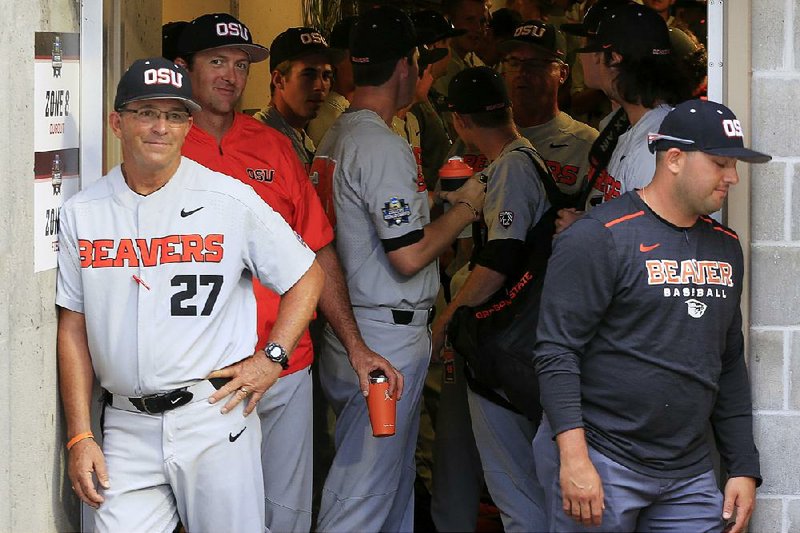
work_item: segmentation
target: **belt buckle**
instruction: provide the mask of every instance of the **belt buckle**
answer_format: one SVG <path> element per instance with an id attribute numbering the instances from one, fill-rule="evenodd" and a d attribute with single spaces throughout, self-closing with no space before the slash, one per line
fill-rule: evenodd
<path id="1" fill-rule="evenodd" d="M 185 387 L 164 393 L 155 394 L 144 396 L 140 398 L 142 407 L 145 412 L 152 415 L 160 414 L 166 411 L 168 411 L 189 403 L 193 397 L 193 394 L 187 390 L 189 388 Z"/>
<path id="2" fill-rule="evenodd" d="M 151 410 L 149 406 L 149 402 L 154 401 L 156 402 L 162 398 L 166 396 L 166 393 L 160 393 L 158 394 L 153 394 L 141 397 L 140 399 L 142 408 L 145 413 L 153 415 L 160 414 L 164 410 L 159 410 L 156 406 Z"/>

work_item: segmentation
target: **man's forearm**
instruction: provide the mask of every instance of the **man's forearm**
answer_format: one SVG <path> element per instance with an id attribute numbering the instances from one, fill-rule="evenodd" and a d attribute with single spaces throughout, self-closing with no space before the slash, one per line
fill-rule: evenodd
<path id="1" fill-rule="evenodd" d="M 287 291 L 282 295 L 277 317 L 269 335 L 269 341 L 279 343 L 289 354 L 293 350 L 302 334 L 307 328 L 317 304 L 323 286 L 325 282 L 325 275 L 316 259 L 303 276 Z"/>
<path id="2" fill-rule="evenodd" d="M 388 253 L 387 256 L 393 267 L 400 273 L 406 276 L 412 276 L 436 259 L 454 242 L 463 229 L 474 220 L 474 213 L 470 207 L 463 203 L 458 203 L 442 216 L 424 227 L 424 234 L 422 239 L 414 243 Z"/>
<path id="3" fill-rule="evenodd" d="M 59 308 L 57 347 L 60 393 L 65 414 L 68 438 L 91 430 L 91 396 L 94 379 L 94 373 L 89 352 L 84 315 L 64 308 Z"/>
<path id="4" fill-rule="evenodd" d="M 319 300 L 319 308 L 346 350 L 350 352 L 355 346 L 364 343 L 354 317 L 344 274 L 333 244 L 331 242 L 317 252 L 317 260 L 325 273 L 326 281 Z"/>
<path id="5" fill-rule="evenodd" d="M 501 288 L 506 279 L 505 275 L 489 268 L 477 265 L 470 273 L 460 291 L 455 295 L 445 311 L 445 316 L 449 318 L 460 306 L 475 306 L 483 303 Z"/>

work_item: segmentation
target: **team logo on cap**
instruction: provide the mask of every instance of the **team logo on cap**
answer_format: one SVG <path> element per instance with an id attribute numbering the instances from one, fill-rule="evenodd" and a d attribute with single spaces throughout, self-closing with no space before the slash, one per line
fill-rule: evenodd
<path id="1" fill-rule="evenodd" d="M 743 133 L 741 125 L 739 120 L 735 119 L 726 119 L 722 121 L 723 129 L 727 137 L 743 137 Z"/>
<path id="2" fill-rule="evenodd" d="M 541 38 L 545 35 L 546 31 L 546 27 L 542 26 L 534 25 L 524 25 L 517 28 L 514 32 L 514 37 L 532 36 L 536 38 Z"/>
<path id="3" fill-rule="evenodd" d="M 300 34 L 300 39 L 303 45 L 316 44 L 320 44 L 326 46 L 328 46 L 324 38 L 320 33 L 316 32 L 309 32 Z"/>
<path id="4" fill-rule="evenodd" d="M 225 37 L 225 36 L 242 37 L 244 40 L 249 41 L 249 32 L 246 26 L 242 24 L 234 22 L 221 22 L 216 24 L 215 29 L 218 36 Z"/>
<path id="5" fill-rule="evenodd" d="M 145 85 L 163 85 L 170 84 L 180 89 L 183 85 L 183 76 L 180 72 L 167 68 L 161 68 L 157 69 L 148 69 L 144 71 L 144 81 Z"/>

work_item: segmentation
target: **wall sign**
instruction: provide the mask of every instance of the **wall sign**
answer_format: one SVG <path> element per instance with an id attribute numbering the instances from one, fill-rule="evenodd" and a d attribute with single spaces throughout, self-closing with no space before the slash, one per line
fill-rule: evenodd
<path id="1" fill-rule="evenodd" d="M 35 32 L 34 93 L 34 273 L 56 268 L 56 253 L 58 249 L 59 210 L 64 201 L 79 190 L 79 155 L 80 33 Z"/>

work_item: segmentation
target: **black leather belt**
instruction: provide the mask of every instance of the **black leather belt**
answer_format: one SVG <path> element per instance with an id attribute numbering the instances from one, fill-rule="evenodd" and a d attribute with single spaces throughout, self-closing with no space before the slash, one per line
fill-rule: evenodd
<path id="1" fill-rule="evenodd" d="M 111 393 L 106 390 L 105 403 L 116 408 L 133 411 L 132 407 L 141 412 L 152 414 L 160 414 L 177 408 L 192 402 L 197 395 L 199 399 L 206 399 L 214 390 L 218 390 L 231 379 L 228 378 L 215 378 L 201 381 L 191 386 L 176 389 L 162 393 L 148 395 L 140 397 L 127 397 Z"/>
<path id="2" fill-rule="evenodd" d="M 422 313 L 427 313 L 426 324 L 428 325 L 432 324 L 434 316 L 434 307 L 426 311 L 405 310 L 397 309 L 391 309 L 393 322 L 398 325 L 410 325 L 414 320 L 415 314 Z"/>

